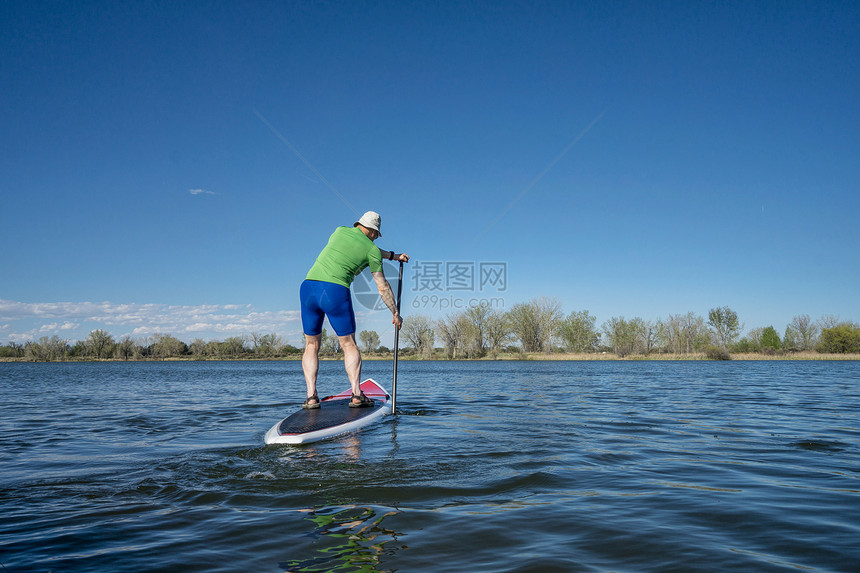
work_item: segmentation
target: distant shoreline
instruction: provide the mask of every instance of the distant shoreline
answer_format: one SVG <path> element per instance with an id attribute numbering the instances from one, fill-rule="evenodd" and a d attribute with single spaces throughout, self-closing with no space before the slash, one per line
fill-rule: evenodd
<path id="1" fill-rule="evenodd" d="M 449 359 L 442 357 L 433 357 L 429 359 L 418 358 L 413 354 L 400 354 L 399 359 L 403 361 L 417 362 L 426 361 L 465 362 L 541 361 L 569 361 L 573 362 L 596 361 L 719 361 L 708 358 L 704 353 L 631 355 L 620 357 L 613 353 L 500 353 L 495 356 L 487 356 L 480 358 Z M 219 358 L 186 356 L 162 358 L 101 359 L 83 358 L 69 358 L 53 361 L 35 361 L 20 357 L 0 357 L 0 363 L 18 363 L 51 362 L 64 363 L 87 362 L 203 362 L 256 361 L 301 361 L 301 354 L 282 357 Z M 860 361 L 860 354 L 856 353 L 837 354 L 833 353 L 803 352 L 778 354 L 746 353 L 730 354 L 730 361 Z M 365 361 L 389 361 L 393 359 L 392 353 L 383 355 L 363 353 L 361 358 Z M 342 354 L 333 356 L 319 356 L 322 361 L 339 361 L 343 359 Z"/>

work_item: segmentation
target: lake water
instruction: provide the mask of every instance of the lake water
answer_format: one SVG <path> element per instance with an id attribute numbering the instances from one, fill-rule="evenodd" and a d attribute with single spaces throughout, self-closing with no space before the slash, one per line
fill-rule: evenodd
<path id="1" fill-rule="evenodd" d="M 352 435 L 301 447 L 263 445 L 264 431 L 301 404 L 304 388 L 299 362 L 103 363 L 0 364 L 0 571 L 341 571 L 346 572 L 709 571 L 860 571 L 860 365 L 856 362 L 400 362 L 397 415 Z M 341 362 L 324 362 L 321 369 L 320 393 L 336 393 L 347 387 Z M 390 387 L 390 362 L 365 362 L 364 374 Z"/>

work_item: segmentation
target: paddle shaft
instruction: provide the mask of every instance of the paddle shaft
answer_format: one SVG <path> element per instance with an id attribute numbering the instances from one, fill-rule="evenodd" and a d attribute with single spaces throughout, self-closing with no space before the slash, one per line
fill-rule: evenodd
<path id="1" fill-rule="evenodd" d="M 398 357 L 399 343 L 399 329 L 395 324 L 394 341 L 393 370 L 391 410 L 391 414 L 395 413 L 397 386 Z M 396 302 L 396 308 L 399 316 L 400 312 L 402 286 L 403 264 L 400 260 Z"/>

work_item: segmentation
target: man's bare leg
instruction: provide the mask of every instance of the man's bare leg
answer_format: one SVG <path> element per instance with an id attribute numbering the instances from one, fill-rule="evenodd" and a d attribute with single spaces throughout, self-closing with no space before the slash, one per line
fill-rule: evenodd
<path id="1" fill-rule="evenodd" d="M 356 343 L 354 334 L 338 337 L 341 348 L 344 354 L 344 364 L 346 372 L 352 388 L 352 393 L 356 396 L 360 395 L 360 384 L 362 360 L 360 352 Z"/>
<path id="2" fill-rule="evenodd" d="M 312 336 L 305 334 L 305 347 L 302 359 L 302 366 L 307 388 L 307 397 L 309 398 L 316 395 L 316 385 L 319 366 L 319 354 L 321 342 L 321 334 Z"/>

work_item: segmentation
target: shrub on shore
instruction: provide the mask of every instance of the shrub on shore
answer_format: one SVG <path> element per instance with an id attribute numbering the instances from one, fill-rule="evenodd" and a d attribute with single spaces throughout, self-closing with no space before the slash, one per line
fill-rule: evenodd
<path id="1" fill-rule="evenodd" d="M 724 348 L 717 346 L 713 345 L 705 346 L 705 354 L 708 359 L 713 360 L 731 360 L 730 352 Z"/>

